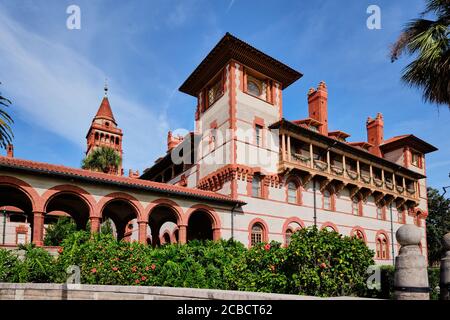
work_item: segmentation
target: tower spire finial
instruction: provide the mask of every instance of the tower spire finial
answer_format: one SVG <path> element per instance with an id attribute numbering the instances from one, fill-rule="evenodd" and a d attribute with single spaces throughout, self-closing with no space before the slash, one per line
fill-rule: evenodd
<path id="1" fill-rule="evenodd" d="M 105 97 L 107 97 L 108 91 L 108 82 L 107 84 L 108 79 L 106 78 L 105 78 L 104 93 Z"/>

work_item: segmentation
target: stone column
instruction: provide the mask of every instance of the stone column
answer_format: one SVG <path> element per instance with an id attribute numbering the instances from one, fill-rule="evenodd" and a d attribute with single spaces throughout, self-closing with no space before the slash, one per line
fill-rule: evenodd
<path id="1" fill-rule="evenodd" d="M 96 216 L 93 216 L 89 218 L 90 220 L 91 229 L 91 233 L 99 233 L 100 231 L 100 224 L 101 218 Z"/>
<path id="2" fill-rule="evenodd" d="M 142 244 L 146 244 L 147 242 L 147 222 L 145 221 L 138 221 L 138 227 L 139 225 L 138 234 L 138 238 L 140 243 Z"/>
<path id="3" fill-rule="evenodd" d="M 399 254 L 395 260 L 394 289 L 394 299 L 399 300 L 429 300 L 429 287 L 426 257 L 421 254 L 419 244 L 422 238 L 422 229 L 414 225 L 403 225 L 397 230 L 396 235 L 397 241 L 401 246 Z"/>
<path id="4" fill-rule="evenodd" d="M 40 247 L 44 244 L 43 240 L 44 224 L 44 213 L 42 212 L 33 212 L 33 242 L 36 246 Z"/>
<path id="5" fill-rule="evenodd" d="M 179 243 L 181 244 L 185 244 L 187 241 L 187 226 L 185 225 L 179 225 L 179 234 L 178 232 L 179 239 Z"/>
<path id="6" fill-rule="evenodd" d="M 440 300 L 450 300 L 450 232 L 443 236 L 443 244 L 442 242 L 444 252 L 443 256 L 441 260 L 440 271 Z"/>

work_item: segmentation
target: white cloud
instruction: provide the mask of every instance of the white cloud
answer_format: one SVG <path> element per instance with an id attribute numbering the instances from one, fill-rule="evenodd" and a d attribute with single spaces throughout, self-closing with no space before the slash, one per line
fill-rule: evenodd
<path id="1" fill-rule="evenodd" d="M 72 49 L 54 42 L 50 42 L 33 31 L 27 30 L 7 15 L 5 10 L 0 10 L 0 39 L 2 39 L 0 49 L 0 73 L 3 84 L 2 88 L 14 101 L 16 114 L 25 122 L 36 124 L 79 145 L 80 149 L 85 150 L 85 135 L 92 119 L 100 104 L 102 96 L 102 86 L 107 75 L 88 60 Z M 124 132 L 124 168 L 142 169 L 150 164 L 163 151 L 168 126 L 164 110 L 135 102 L 115 85 L 114 79 L 111 80 L 110 102 L 117 121 Z M 59 146 L 54 146 L 57 151 Z"/>

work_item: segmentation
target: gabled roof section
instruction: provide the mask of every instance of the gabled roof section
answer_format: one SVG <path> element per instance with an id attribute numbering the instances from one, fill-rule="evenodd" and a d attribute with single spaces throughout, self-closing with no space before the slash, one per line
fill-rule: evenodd
<path id="1" fill-rule="evenodd" d="M 239 39 L 227 32 L 225 35 L 209 53 L 179 88 L 180 91 L 196 97 L 199 92 L 206 84 L 229 60 L 233 59 L 281 83 L 283 89 L 302 77 L 302 74 L 279 61 L 271 57 Z"/>
<path id="2" fill-rule="evenodd" d="M 67 178 L 75 180 L 87 181 L 94 183 L 106 184 L 119 186 L 127 188 L 131 188 L 154 192 L 187 197 L 233 204 L 246 204 L 239 200 L 235 200 L 228 196 L 213 192 L 156 182 L 114 175 L 58 165 L 15 158 L 0 156 L 0 169 L 5 168 L 12 170 L 16 170 Z"/>
<path id="3" fill-rule="evenodd" d="M 380 145 L 380 149 L 384 152 L 386 152 L 407 146 L 411 147 L 416 150 L 425 154 L 439 150 L 437 148 L 421 139 L 411 134 L 407 135 L 402 135 L 393 137 L 385 141 Z"/>
<path id="4" fill-rule="evenodd" d="M 95 117 L 96 118 L 100 118 L 110 120 L 116 123 L 111 107 L 109 101 L 107 97 L 104 97 L 99 108 Z"/>

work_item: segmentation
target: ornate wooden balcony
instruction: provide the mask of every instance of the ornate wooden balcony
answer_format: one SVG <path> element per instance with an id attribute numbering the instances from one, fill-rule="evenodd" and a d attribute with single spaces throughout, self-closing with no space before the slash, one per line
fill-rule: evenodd
<path id="1" fill-rule="evenodd" d="M 341 190 L 345 187 L 351 188 L 351 194 L 362 193 L 366 199 L 369 195 L 374 195 L 376 202 L 383 200 L 385 204 L 394 201 L 401 204 L 406 204 L 413 206 L 418 204 L 418 200 L 417 193 L 413 185 L 406 188 L 404 186 L 394 185 L 393 180 L 376 178 L 365 173 L 360 173 L 347 167 L 346 169 L 338 165 L 330 165 L 327 162 L 315 159 L 311 165 L 310 157 L 299 154 L 291 154 L 291 158 L 286 154 L 284 158 L 280 154 L 279 172 L 284 173 L 291 171 L 297 171 L 303 178 L 304 185 L 314 177 L 317 177 L 321 184 L 321 189 L 334 184 L 336 190 Z"/>

